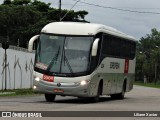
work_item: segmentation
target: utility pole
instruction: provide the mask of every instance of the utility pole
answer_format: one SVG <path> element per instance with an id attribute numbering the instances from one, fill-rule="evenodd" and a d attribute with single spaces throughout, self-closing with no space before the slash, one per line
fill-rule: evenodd
<path id="1" fill-rule="evenodd" d="M 59 0 L 59 21 L 61 21 L 61 0 Z"/>
<path id="2" fill-rule="evenodd" d="M 76 1 L 75 4 L 70 8 L 70 10 L 68 10 L 68 12 L 62 18 L 60 18 L 60 21 L 62 21 L 72 9 L 80 0 Z M 60 6 L 61 6 L 61 2 L 60 2 Z M 61 11 L 60 11 L 60 14 L 61 14 Z M 60 0 L 61 1 L 61 0 Z M 61 8 L 60 8 L 61 9 Z"/>
<path id="3" fill-rule="evenodd" d="M 157 55 L 156 53 L 155 66 L 155 86 L 157 82 L 157 70 L 158 66 L 159 54 L 159 46 L 155 46 L 158 50 Z"/>
<path id="4" fill-rule="evenodd" d="M 9 43 L 10 42 L 6 41 L 2 43 L 2 47 L 5 51 L 4 65 L 4 70 L 5 74 L 4 72 L 5 76 L 5 89 L 4 89 L 6 92 L 7 88 L 7 65 L 8 67 L 7 62 L 7 55 L 6 51 L 9 47 Z M 8 36 L 7 34 L 7 38 L 8 40 Z M 2 89 L 3 89 L 3 88 L 2 87 Z"/>

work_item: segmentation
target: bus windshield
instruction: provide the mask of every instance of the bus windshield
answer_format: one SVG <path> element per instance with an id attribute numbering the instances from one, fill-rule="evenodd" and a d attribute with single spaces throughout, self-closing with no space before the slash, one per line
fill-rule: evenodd
<path id="1" fill-rule="evenodd" d="M 39 43 L 37 48 L 36 55 L 35 68 L 53 73 L 79 73 L 87 71 L 89 63 L 90 58 L 90 54 L 91 46 L 93 41 L 93 37 L 84 37 L 66 36 L 62 36 L 47 34 L 41 34 L 40 36 Z"/>

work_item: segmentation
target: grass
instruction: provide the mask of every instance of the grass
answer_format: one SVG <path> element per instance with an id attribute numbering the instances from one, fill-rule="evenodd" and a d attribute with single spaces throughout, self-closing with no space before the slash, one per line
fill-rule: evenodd
<path id="1" fill-rule="evenodd" d="M 155 86 L 155 83 L 148 83 L 144 84 L 143 82 L 139 82 L 137 81 L 133 84 L 143 86 L 147 87 L 158 88 L 160 89 L 160 83 L 157 83 Z"/>
<path id="2" fill-rule="evenodd" d="M 16 96 L 29 95 L 34 95 L 35 94 L 32 89 L 17 89 L 13 90 L 9 90 L 3 91 L 5 90 L 0 90 L 0 97 L 3 96 Z"/>

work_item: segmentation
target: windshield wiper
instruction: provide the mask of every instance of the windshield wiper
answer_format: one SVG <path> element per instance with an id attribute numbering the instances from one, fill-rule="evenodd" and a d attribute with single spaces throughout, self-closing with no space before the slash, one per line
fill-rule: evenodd
<path id="1" fill-rule="evenodd" d="M 65 67 L 65 62 L 66 62 L 69 69 L 72 74 L 73 72 L 73 70 L 68 60 L 68 59 L 65 54 L 65 47 L 63 51 L 63 57 L 64 65 Z"/>
<path id="2" fill-rule="evenodd" d="M 66 62 L 68 67 L 71 73 L 73 73 L 73 70 L 68 60 L 68 59 L 64 53 L 64 64 L 66 60 Z"/>
<path id="3" fill-rule="evenodd" d="M 57 61 L 60 50 L 60 45 L 57 52 L 55 55 L 55 57 L 54 55 L 49 65 L 48 66 L 46 71 L 48 72 L 51 68 L 53 63 L 53 62 Z"/>

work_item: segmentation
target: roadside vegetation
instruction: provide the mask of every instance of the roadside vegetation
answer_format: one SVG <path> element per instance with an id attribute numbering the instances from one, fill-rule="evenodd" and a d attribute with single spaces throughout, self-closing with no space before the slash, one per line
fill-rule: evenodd
<path id="1" fill-rule="evenodd" d="M 0 97 L 3 96 L 22 96 L 31 95 L 35 95 L 35 94 L 32 89 L 17 89 L 13 90 L 9 90 L 3 91 L 5 90 L 0 90 Z"/>
<path id="2" fill-rule="evenodd" d="M 158 88 L 160 89 L 160 83 L 154 84 L 156 83 L 147 83 L 139 82 L 135 82 L 134 85 L 138 85 L 147 87 Z"/>
<path id="3" fill-rule="evenodd" d="M 152 86 L 155 85 L 153 84 L 158 85 L 159 82 L 160 84 L 160 33 L 156 28 L 152 29 L 150 34 L 148 34 L 140 39 L 137 43 L 136 63 L 136 82 L 139 81 L 142 83 L 147 83 L 146 85 Z"/>

